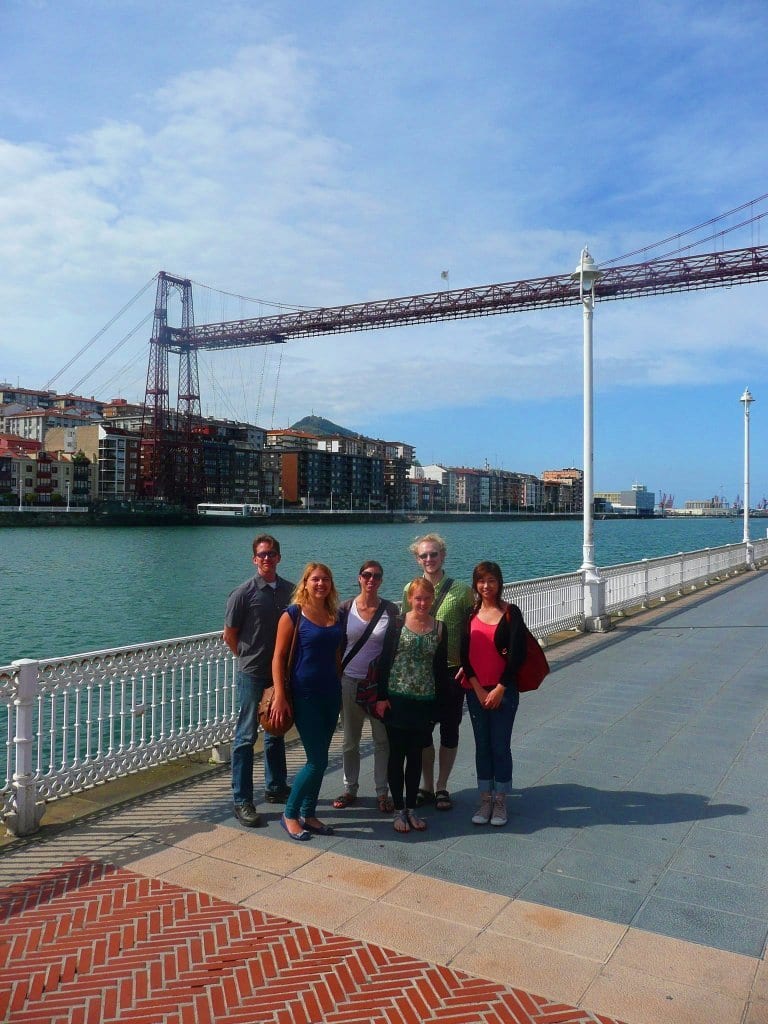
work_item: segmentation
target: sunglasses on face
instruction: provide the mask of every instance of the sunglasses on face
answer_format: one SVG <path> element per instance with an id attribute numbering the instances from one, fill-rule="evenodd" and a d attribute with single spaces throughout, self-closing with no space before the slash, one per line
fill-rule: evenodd
<path id="1" fill-rule="evenodd" d="M 256 552 L 255 557 L 259 559 L 272 559 L 278 557 L 278 552 L 274 550 L 267 550 L 269 551 Z"/>
<path id="2" fill-rule="evenodd" d="M 436 559 L 440 557 L 440 552 L 425 552 L 417 556 L 419 560 L 423 560 Z"/>
<path id="3" fill-rule="evenodd" d="M 368 571 L 364 571 L 360 573 L 361 578 L 368 580 L 374 580 L 379 581 L 383 578 L 383 574 L 379 572 Z"/>

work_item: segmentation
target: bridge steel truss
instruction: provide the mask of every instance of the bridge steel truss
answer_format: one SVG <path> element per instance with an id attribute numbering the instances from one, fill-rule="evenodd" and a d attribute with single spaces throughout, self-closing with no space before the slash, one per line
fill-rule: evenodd
<path id="1" fill-rule="evenodd" d="M 160 272 L 147 380 L 145 441 L 153 447 L 149 475 L 144 474 L 142 493 L 177 501 L 184 491 L 189 502 L 202 492 L 202 443 L 193 430 L 201 415 L 196 351 L 230 349 L 283 343 L 296 339 L 502 314 L 537 309 L 580 305 L 578 281 L 568 274 L 300 311 L 206 325 L 193 325 L 190 281 Z M 595 286 L 596 302 L 726 287 L 768 279 L 768 245 L 603 268 Z M 168 351 L 180 354 L 178 416 L 175 445 L 161 424 L 170 422 L 168 407 Z M 167 300 L 169 287 L 182 291 L 182 324 L 178 328 L 167 325 Z"/>
<path id="2" fill-rule="evenodd" d="M 578 283 L 567 274 L 507 283 L 442 291 L 428 294 L 301 311 L 264 317 L 169 330 L 170 338 L 179 346 L 189 339 L 200 349 L 222 349 L 279 343 L 299 338 L 361 331 L 446 320 L 452 320 L 580 304 Z M 596 301 L 623 299 L 650 295 L 724 287 L 768 278 L 768 246 L 762 246 L 603 269 L 595 287 Z"/>

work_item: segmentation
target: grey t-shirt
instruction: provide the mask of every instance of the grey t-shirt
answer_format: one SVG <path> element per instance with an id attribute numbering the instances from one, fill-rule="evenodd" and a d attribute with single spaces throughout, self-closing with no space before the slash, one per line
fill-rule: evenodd
<path id="1" fill-rule="evenodd" d="M 229 595 L 226 608 L 225 625 L 238 631 L 238 667 L 243 672 L 259 678 L 270 677 L 278 620 L 289 603 L 294 589 L 293 584 L 278 576 L 274 587 L 257 574 L 238 587 Z"/>

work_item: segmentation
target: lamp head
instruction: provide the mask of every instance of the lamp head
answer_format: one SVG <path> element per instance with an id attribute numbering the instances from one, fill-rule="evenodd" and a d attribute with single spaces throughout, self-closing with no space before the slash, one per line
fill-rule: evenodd
<path id="1" fill-rule="evenodd" d="M 745 409 L 749 410 L 748 409 L 750 404 L 755 401 L 754 397 L 751 394 L 748 387 L 745 387 L 744 392 L 740 398 L 740 402 L 744 403 Z"/>
<path id="2" fill-rule="evenodd" d="M 582 281 L 582 287 L 588 290 L 590 290 L 597 279 L 601 276 L 601 272 L 597 266 L 586 245 L 581 254 L 581 258 L 579 264 L 571 275 L 572 279 Z"/>

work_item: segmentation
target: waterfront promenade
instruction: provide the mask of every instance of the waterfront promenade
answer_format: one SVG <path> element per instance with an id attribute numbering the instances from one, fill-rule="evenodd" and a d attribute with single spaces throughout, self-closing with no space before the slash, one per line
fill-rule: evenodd
<path id="1" fill-rule="evenodd" d="M 523 695 L 514 734 L 515 790 L 507 829 L 473 828 L 469 823 L 475 799 L 471 726 L 466 718 L 452 785 L 456 809 L 448 815 L 431 810 L 426 834 L 398 837 L 370 798 L 345 811 L 321 810 L 338 834 L 292 844 L 278 826 L 278 808 L 263 804 L 267 828 L 245 831 L 232 819 L 228 773 L 222 768 L 58 827 L 49 823 L 38 838 L 6 841 L 0 850 L 3 920 L 0 930 L 0 1020 L 31 1022 L 310 1022 L 585 1022 L 640 1024 L 768 1024 L 768 971 L 764 960 L 768 926 L 768 799 L 765 766 L 768 749 L 768 573 L 760 570 L 627 620 L 610 634 L 580 637 L 553 650 L 553 673 L 538 693 Z M 341 790 L 338 733 L 323 795 L 329 800 Z M 125 796 L 142 787 L 141 775 L 111 790 Z M 61 801 L 59 812 L 89 806 L 87 797 Z M 360 792 L 373 792 L 369 754 Z M 92 796 L 107 801 L 109 786 Z"/>

